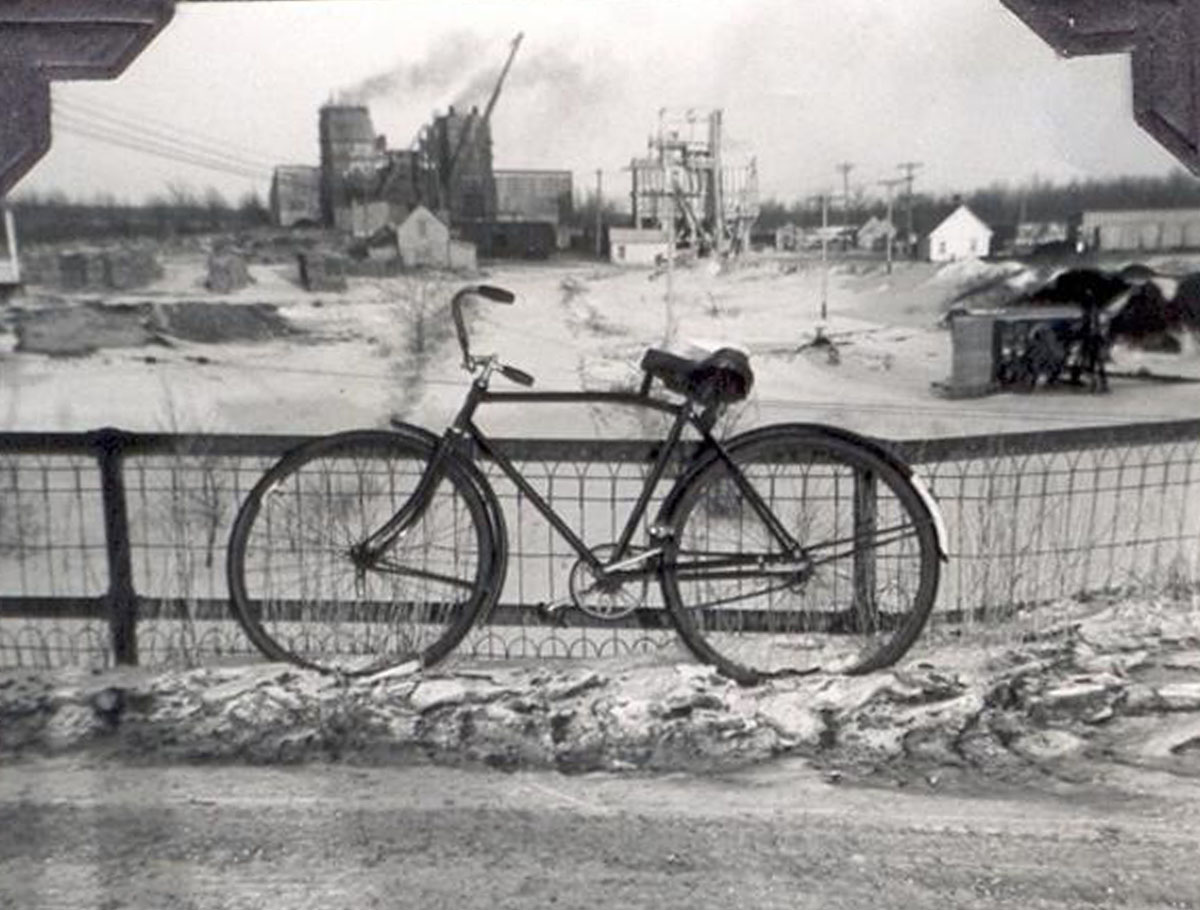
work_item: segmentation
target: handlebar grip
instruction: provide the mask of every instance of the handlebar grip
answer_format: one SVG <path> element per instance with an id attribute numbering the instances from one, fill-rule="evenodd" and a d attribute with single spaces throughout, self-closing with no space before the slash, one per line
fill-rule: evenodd
<path id="1" fill-rule="evenodd" d="M 496 286 L 488 285 L 477 285 L 474 289 L 475 293 L 497 303 L 510 304 L 515 301 L 515 295 L 510 291 Z"/>
<path id="2" fill-rule="evenodd" d="M 499 370 L 506 378 L 513 382 L 526 387 L 533 387 L 535 380 L 533 376 L 517 368 L 506 365 L 502 365 Z"/>

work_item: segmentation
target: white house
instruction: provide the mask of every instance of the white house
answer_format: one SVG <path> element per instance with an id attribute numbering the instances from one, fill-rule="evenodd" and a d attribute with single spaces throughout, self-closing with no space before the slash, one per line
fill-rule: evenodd
<path id="1" fill-rule="evenodd" d="M 921 240 L 919 250 L 920 258 L 935 262 L 942 262 L 988 255 L 993 231 L 964 204 L 956 209 Z"/>

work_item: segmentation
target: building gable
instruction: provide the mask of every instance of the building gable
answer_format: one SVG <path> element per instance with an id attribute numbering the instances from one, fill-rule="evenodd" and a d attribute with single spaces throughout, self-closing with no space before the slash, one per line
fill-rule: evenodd
<path id="1" fill-rule="evenodd" d="M 423 206 L 418 205 L 401 224 L 397 230 L 397 238 L 402 244 L 407 241 L 416 242 L 427 240 L 439 240 L 443 243 L 449 239 L 448 228 L 431 212 Z"/>
<path id="2" fill-rule="evenodd" d="M 929 233 L 931 238 L 938 237 L 947 234 L 965 234 L 974 233 L 991 237 L 993 233 L 992 229 L 976 215 L 964 204 L 957 208 Z"/>

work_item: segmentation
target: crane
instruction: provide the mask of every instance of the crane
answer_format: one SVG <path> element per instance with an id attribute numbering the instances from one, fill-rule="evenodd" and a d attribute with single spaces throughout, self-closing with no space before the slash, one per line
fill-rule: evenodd
<path id="1" fill-rule="evenodd" d="M 477 115 L 473 109 L 468 116 L 447 166 L 443 179 L 444 192 L 447 200 L 452 197 L 452 190 L 458 162 L 464 147 L 473 133 Z M 512 41 L 510 51 L 479 122 L 487 124 L 497 101 L 502 87 L 523 38 L 523 31 Z"/>

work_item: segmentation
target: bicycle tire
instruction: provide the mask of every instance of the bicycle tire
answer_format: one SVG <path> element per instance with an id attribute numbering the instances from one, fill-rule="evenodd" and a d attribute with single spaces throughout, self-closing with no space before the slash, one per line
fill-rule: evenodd
<path id="1" fill-rule="evenodd" d="M 233 613 L 250 639 L 267 658 L 327 672 L 364 676 L 414 660 L 427 667 L 441 660 L 459 644 L 482 611 L 489 610 L 502 584 L 504 543 L 497 544 L 494 496 L 469 463 L 452 456 L 444 461 L 442 478 L 419 522 L 387 552 L 388 572 L 356 569 L 349 549 L 378 527 L 408 499 L 434 451 L 436 444 L 417 435 L 362 429 L 324 437 L 292 450 L 262 476 L 243 502 L 232 529 L 228 547 L 227 570 Z"/>
<path id="2" fill-rule="evenodd" d="M 893 664 L 912 646 L 925 624 L 936 597 L 941 555 L 935 518 L 903 466 L 891 456 L 853 434 L 812 425 L 783 424 L 743 434 L 725 445 L 731 459 L 815 564 L 808 575 L 747 571 L 736 579 L 705 578 L 705 572 L 687 568 L 687 560 L 781 554 L 783 550 L 737 484 L 725 462 L 713 453 L 684 476 L 664 507 L 668 535 L 659 571 L 664 600 L 678 632 L 694 655 L 737 681 L 753 683 L 769 677 L 829 670 L 856 675 Z"/>

